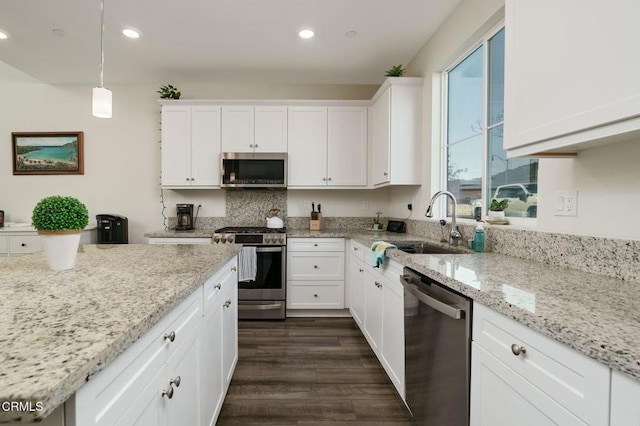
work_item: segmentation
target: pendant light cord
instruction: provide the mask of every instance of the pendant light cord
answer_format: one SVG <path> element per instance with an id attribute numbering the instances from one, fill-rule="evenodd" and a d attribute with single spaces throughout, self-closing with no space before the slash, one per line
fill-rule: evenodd
<path id="1" fill-rule="evenodd" d="M 104 66 L 104 44 L 103 40 L 104 36 L 104 0 L 101 0 L 101 35 L 100 39 L 101 49 L 101 54 L 100 77 L 100 87 L 103 88 L 104 86 L 103 82 Z"/>

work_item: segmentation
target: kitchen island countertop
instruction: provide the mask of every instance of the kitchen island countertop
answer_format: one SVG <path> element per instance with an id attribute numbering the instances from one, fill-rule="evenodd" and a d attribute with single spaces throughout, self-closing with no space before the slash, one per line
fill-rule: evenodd
<path id="1" fill-rule="evenodd" d="M 236 245 L 86 245 L 81 247 L 73 270 L 55 272 L 48 269 L 45 257 L 40 253 L 21 257 L 0 259 L 0 357 L 2 368 L 0 375 L 0 402 L 11 401 L 31 403 L 35 407 L 38 401 L 44 406 L 42 411 L 0 411 L 0 422 L 29 422 L 44 418 L 80 388 L 89 377 L 105 367 L 236 254 L 241 247 Z"/>

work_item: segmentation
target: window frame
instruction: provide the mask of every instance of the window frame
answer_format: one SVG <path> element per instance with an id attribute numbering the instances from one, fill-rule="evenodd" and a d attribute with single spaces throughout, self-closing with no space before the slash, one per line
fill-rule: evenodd
<path id="1" fill-rule="evenodd" d="M 501 20 L 466 49 L 440 73 L 441 82 L 440 93 L 441 100 L 440 105 L 440 124 L 441 128 L 440 137 L 440 151 L 439 166 L 440 172 L 439 176 L 441 188 L 448 188 L 448 178 L 447 174 L 448 168 L 448 123 L 449 73 L 475 52 L 478 48 L 482 48 L 482 57 L 483 85 L 482 92 L 483 112 L 481 121 L 482 158 L 481 197 L 482 203 L 481 220 L 486 222 L 488 207 L 485 201 L 489 199 L 488 174 L 489 134 L 490 130 L 501 125 L 504 127 L 505 117 L 500 121 L 488 126 L 489 96 L 488 90 L 489 54 L 489 41 L 496 35 L 505 28 L 505 21 Z M 508 216 L 509 225 L 536 227 L 538 218 L 518 217 Z M 438 211 L 441 218 L 447 218 L 447 203 L 441 203 Z M 475 223 L 476 219 L 457 217 L 458 222 Z"/>

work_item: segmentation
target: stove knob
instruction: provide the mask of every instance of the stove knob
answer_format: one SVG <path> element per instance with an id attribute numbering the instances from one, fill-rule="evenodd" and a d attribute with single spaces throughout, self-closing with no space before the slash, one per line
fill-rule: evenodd
<path id="1" fill-rule="evenodd" d="M 228 236 L 227 240 L 229 243 L 233 243 L 234 239 L 233 236 L 229 235 L 231 236 Z"/>
<path id="2" fill-rule="evenodd" d="M 284 238 L 280 237 L 277 239 L 277 243 L 281 244 L 283 243 L 283 239 Z"/>
<path id="3" fill-rule="evenodd" d="M 271 243 L 272 241 L 273 240 L 269 237 L 265 237 L 264 240 L 265 243 Z"/>
<path id="4" fill-rule="evenodd" d="M 220 237 L 216 235 L 217 236 L 214 236 L 213 240 L 217 245 L 220 241 Z"/>
<path id="5" fill-rule="evenodd" d="M 226 243 L 227 239 L 227 238 L 226 236 L 222 236 L 221 239 L 221 243 Z"/>

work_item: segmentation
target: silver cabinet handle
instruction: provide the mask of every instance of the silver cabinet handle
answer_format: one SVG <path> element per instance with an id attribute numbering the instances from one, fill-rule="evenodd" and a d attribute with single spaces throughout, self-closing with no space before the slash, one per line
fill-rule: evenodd
<path id="1" fill-rule="evenodd" d="M 214 288 L 218 289 L 219 291 L 221 288 L 221 283 L 219 283 L 215 285 Z"/>
<path id="2" fill-rule="evenodd" d="M 252 144 L 250 144 L 249 147 L 252 148 L 255 146 Z"/>
<path id="3" fill-rule="evenodd" d="M 358 248 L 357 247 L 353 247 L 353 248 L 354 251 L 358 251 Z"/>
<path id="4" fill-rule="evenodd" d="M 359 270 L 360 273 L 364 272 L 364 271 L 361 267 Z"/>
<path id="5" fill-rule="evenodd" d="M 186 179 L 187 183 L 190 179 L 188 176 Z"/>
<path id="6" fill-rule="evenodd" d="M 171 331 L 170 333 L 164 335 L 164 339 L 167 340 L 171 341 L 169 342 L 174 342 L 176 335 L 175 331 Z"/>
<path id="7" fill-rule="evenodd" d="M 314 247 L 318 247 L 318 244 L 316 243 L 314 243 Z"/>
<path id="8" fill-rule="evenodd" d="M 515 343 L 511 345 L 511 350 L 514 355 L 517 356 L 521 355 L 526 353 L 526 348 L 522 346 L 519 346 Z"/>
<path id="9" fill-rule="evenodd" d="M 384 176 L 388 176 L 388 173 L 386 172 L 383 173 Z"/>
<path id="10" fill-rule="evenodd" d="M 314 298 L 318 298 L 318 295 L 316 294 L 314 294 Z"/>
<path id="11" fill-rule="evenodd" d="M 228 308 L 231 304 L 231 300 L 229 299 L 226 301 L 225 302 L 223 306 L 226 308 Z"/>
<path id="12" fill-rule="evenodd" d="M 377 288 L 381 288 L 382 286 L 382 284 L 380 282 L 376 281 L 375 280 L 375 284 Z"/>
<path id="13" fill-rule="evenodd" d="M 258 144 L 254 144 L 254 147 L 257 148 L 258 146 Z"/>
<path id="14" fill-rule="evenodd" d="M 333 179 L 330 177 L 326 180 L 330 181 Z"/>
<path id="15" fill-rule="evenodd" d="M 174 393 L 174 389 L 171 385 L 168 390 L 162 390 L 162 394 L 161 392 L 162 397 L 166 396 L 168 399 L 172 399 Z"/>
<path id="16" fill-rule="evenodd" d="M 235 266 L 231 268 L 231 271 L 237 271 L 237 266 L 236 268 Z"/>
<path id="17" fill-rule="evenodd" d="M 25 243 L 21 243 L 22 248 L 23 247 L 26 247 L 28 245 Z"/>
<path id="18" fill-rule="evenodd" d="M 176 387 L 179 387 L 181 382 L 181 377 L 177 375 L 175 379 L 170 379 L 170 385 L 174 385 L 174 383 Z"/>
<path id="19" fill-rule="evenodd" d="M 316 265 L 314 265 L 314 269 L 318 269 L 318 266 Z"/>

